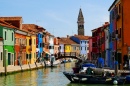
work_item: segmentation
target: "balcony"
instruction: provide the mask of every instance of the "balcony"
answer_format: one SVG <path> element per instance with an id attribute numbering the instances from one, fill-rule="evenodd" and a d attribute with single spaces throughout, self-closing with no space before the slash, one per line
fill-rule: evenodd
<path id="1" fill-rule="evenodd" d="M 20 48 L 22 49 L 26 49 L 26 48 L 25 44 L 20 44 Z"/>

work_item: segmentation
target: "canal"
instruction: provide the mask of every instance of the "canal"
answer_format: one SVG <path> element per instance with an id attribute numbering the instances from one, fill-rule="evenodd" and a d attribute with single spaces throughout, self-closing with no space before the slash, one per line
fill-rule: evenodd
<path id="1" fill-rule="evenodd" d="M 95 85 L 79 84 L 81 83 L 77 84 L 74 84 L 70 83 L 70 81 L 64 76 L 62 72 L 65 71 L 72 71 L 72 69 L 71 69 L 74 65 L 74 63 L 67 63 L 64 65 L 62 64 L 57 67 L 53 68 L 46 68 L 35 70 L 22 72 L 9 75 L 5 77 L 6 76 L 1 76 L 0 79 L 0 86 L 109 86 L 107 85 Z M 127 86 L 126 84 L 125 86 Z"/>

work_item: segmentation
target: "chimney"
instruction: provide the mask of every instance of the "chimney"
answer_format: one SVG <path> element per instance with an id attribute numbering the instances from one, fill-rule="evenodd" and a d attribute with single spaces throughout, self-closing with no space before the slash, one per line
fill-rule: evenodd
<path id="1" fill-rule="evenodd" d="M 109 24 L 109 22 L 105 22 L 105 24 Z"/>
<path id="2" fill-rule="evenodd" d="M 69 38 L 69 35 L 67 35 L 67 38 Z"/>

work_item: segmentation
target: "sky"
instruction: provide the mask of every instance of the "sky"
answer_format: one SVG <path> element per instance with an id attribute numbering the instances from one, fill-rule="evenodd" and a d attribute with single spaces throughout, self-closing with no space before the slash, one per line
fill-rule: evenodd
<path id="1" fill-rule="evenodd" d="M 21 16 L 23 19 L 23 23 L 26 24 L 35 24 L 43 27 L 49 32 L 56 37 L 65 37 L 68 35 L 72 35 L 77 34 L 78 27 L 77 24 L 77 20 L 80 7 L 82 10 L 82 11 L 84 18 L 85 24 L 84 22 L 85 35 L 87 36 L 91 36 L 92 34 L 91 30 L 92 30 L 101 26 L 105 23 L 103 22 L 109 22 L 109 12 L 108 10 L 114 1 L 115 0 L 0 0 L 0 16 Z"/>

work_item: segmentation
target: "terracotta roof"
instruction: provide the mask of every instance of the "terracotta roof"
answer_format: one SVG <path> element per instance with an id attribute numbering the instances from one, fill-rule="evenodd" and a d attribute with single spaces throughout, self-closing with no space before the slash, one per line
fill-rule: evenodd
<path id="1" fill-rule="evenodd" d="M 76 37 L 80 40 L 87 40 L 90 39 L 88 38 L 92 36 L 87 36 L 81 35 L 75 35 L 75 37 Z"/>
<path id="2" fill-rule="evenodd" d="M 0 20 L 21 20 L 23 18 L 19 16 L 15 16 L 13 17 L 0 17 Z"/>
<path id="3" fill-rule="evenodd" d="M 46 29 L 42 27 L 37 25 L 39 27 L 36 29 L 41 29 L 46 30 Z"/>
<path id="4" fill-rule="evenodd" d="M 11 28 L 18 29 L 18 28 L 4 21 L 0 20 L 0 25 L 6 27 Z"/>
<path id="5" fill-rule="evenodd" d="M 77 43 L 73 41 L 69 38 L 60 38 L 58 39 L 59 43 L 64 44 L 77 44 Z"/>
<path id="6" fill-rule="evenodd" d="M 24 31 L 33 32 L 38 32 L 37 27 L 35 24 L 22 24 L 22 28 Z"/>

